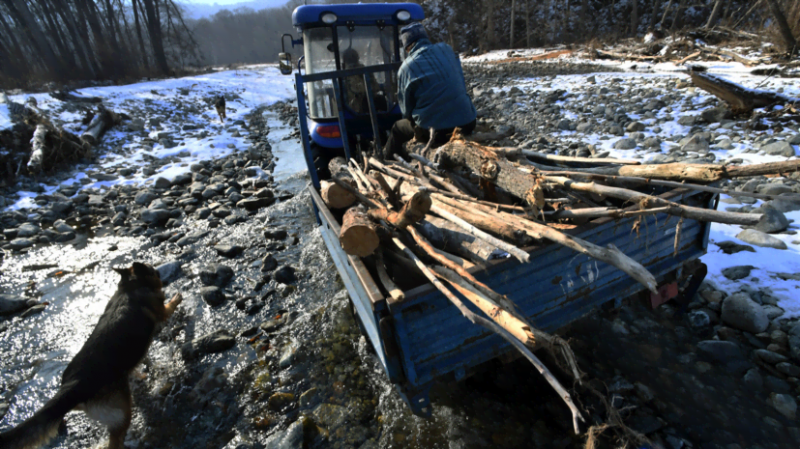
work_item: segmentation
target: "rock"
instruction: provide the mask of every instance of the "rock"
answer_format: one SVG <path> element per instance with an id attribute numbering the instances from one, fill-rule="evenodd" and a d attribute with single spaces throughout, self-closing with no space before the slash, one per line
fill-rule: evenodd
<path id="1" fill-rule="evenodd" d="M 303 449 L 305 436 L 302 420 L 297 420 L 289 426 L 289 428 L 284 432 L 277 435 L 266 443 L 265 449 Z"/>
<path id="2" fill-rule="evenodd" d="M 697 347 L 700 351 L 714 360 L 719 362 L 726 363 L 732 361 L 742 360 L 744 357 L 738 345 L 730 341 L 706 340 L 698 343 Z"/>
<path id="3" fill-rule="evenodd" d="M 241 208 L 248 210 L 256 210 L 265 207 L 271 206 L 277 200 L 274 198 L 248 198 L 240 201 L 236 203 L 236 207 Z"/>
<path id="4" fill-rule="evenodd" d="M 134 201 L 137 204 L 146 207 L 154 200 L 160 198 L 157 194 L 150 192 L 146 191 L 142 191 L 135 196 Z"/>
<path id="5" fill-rule="evenodd" d="M 316 422 L 328 430 L 333 431 L 344 423 L 347 419 L 347 410 L 344 406 L 326 403 L 322 403 L 311 413 Z"/>
<path id="6" fill-rule="evenodd" d="M 777 393 L 786 394 L 790 393 L 792 390 L 791 386 L 785 381 L 774 376 L 769 375 L 765 377 L 765 386 L 767 390 L 773 392 Z"/>
<path id="7" fill-rule="evenodd" d="M 221 264 L 211 264 L 202 268 L 199 273 L 198 273 L 202 283 L 207 286 L 225 287 L 231 280 L 234 276 L 234 272 L 232 268 Z"/>
<path id="8" fill-rule="evenodd" d="M 269 397 L 267 405 L 269 409 L 275 411 L 279 411 L 283 409 L 289 405 L 293 402 L 295 398 L 294 394 L 290 393 L 275 393 Z"/>
<path id="9" fill-rule="evenodd" d="M 289 343 L 283 351 L 279 359 L 279 367 L 282 369 L 288 368 L 293 361 L 296 353 L 296 347 Z"/>
<path id="10" fill-rule="evenodd" d="M 172 184 L 171 181 L 165 178 L 161 177 L 158 177 L 154 182 L 154 187 L 158 189 L 166 189 L 170 188 Z"/>
<path id="11" fill-rule="evenodd" d="M 283 240 L 287 237 L 288 233 L 285 229 L 269 229 L 265 230 L 263 234 L 265 239 L 270 240 Z"/>
<path id="12" fill-rule="evenodd" d="M 745 278 L 749 276 L 751 271 L 757 267 L 747 265 L 745 266 L 738 266 L 726 268 L 722 270 L 722 274 L 727 278 L 734 281 L 739 280 Z"/>
<path id="13" fill-rule="evenodd" d="M 796 377 L 794 378 L 800 377 L 800 367 L 787 362 L 776 363 L 776 369 L 783 374 L 789 377 Z"/>
<path id="14" fill-rule="evenodd" d="M 23 319 L 36 314 L 40 313 L 44 311 L 46 307 L 46 304 L 38 304 L 29 308 L 23 312 L 20 316 Z"/>
<path id="15" fill-rule="evenodd" d="M 183 358 L 187 360 L 191 360 L 206 354 L 222 352 L 227 350 L 235 346 L 235 339 L 226 329 L 221 329 L 193 340 L 183 345 L 181 349 Z"/>
<path id="16" fill-rule="evenodd" d="M 236 245 L 219 244 L 214 247 L 218 254 L 224 257 L 234 258 L 241 254 L 244 250 L 244 248 L 240 246 Z"/>
<path id="17" fill-rule="evenodd" d="M 8 294 L 4 294 L 0 293 L 0 315 L 7 315 L 16 313 L 28 308 L 27 299 L 19 296 Z"/>
<path id="18" fill-rule="evenodd" d="M 683 144 L 681 150 L 685 152 L 705 153 L 709 151 L 709 142 L 703 137 L 699 134 L 696 134 Z"/>
<path id="19" fill-rule="evenodd" d="M 725 105 L 721 105 L 713 108 L 707 109 L 701 113 L 701 116 L 705 122 L 710 123 L 717 123 L 732 117 L 732 113 Z"/>
<path id="20" fill-rule="evenodd" d="M 25 238 L 15 238 L 9 242 L 10 249 L 18 251 L 24 249 L 28 248 L 34 245 L 35 242 L 33 240 Z"/>
<path id="21" fill-rule="evenodd" d="M 185 246 L 193 244 L 205 237 L 210 232 L 206 231 L 197 231 L 190 233 L 180 239 L 175 243 L 179 246 Z"/>
<path id="22" fill-rule="evenodd" d="M 739 292 L 730 296 L 723 301 L 721 317 L 724 323 L 734 328 L 755 334 L 760 333 L 765 331 L 769 325 L 769 320 L 765 312 L 761 306 L 750 298 L 748 294 L 743 292 Z"/>
<path id="23" fill-rule="evenodd" d="M 784 213 L 789 212 L 800 210 L 800 201 L 795 200 L 779 196 L 779 197 L 767 203 L 772 207 L 779 211 Z"/>
<path id="24" fill-rule="evenodd" d="M 571 129 L 572 123 L 569 119 L 561 119 L 557 125 L 557 126 L 559 130 L 568 131 Z"/>
<path id="25" fill-rule="evenodd" d="M 32 237 L 40 233 L 42 229 L 38 225 L 31 223 L 24 223 L 17 228 L 17 237 L 24 238 L 28 237 Z"/>
<path id="26" fill-rule="evenodd" d="M 620 150 L 626 150 L 635 149 L 637 145 L 636 140 L 631 138 L 624 138 L 619 140 L 614 144 L 614 148 Z"/>
<path id="27" fill-rule="evenodd" d="M 63 220 L 57 220 L 53 225 L 53 229 L 60 233 L 70 233 L 75 231 L 73 227 L 68 224 Z"/>
<path id="28" fill-rule="evenodd" d="M 743 378 L 743 380 L 746 386 L 750 389 L 754 391 L 760 391 L 763 387 L 763 378 L 756 367 L 751 369 L 749 369 Z"/>
<path id="29" fill-rule="evenodd" d="M 220 305 L 225 302 L 226 298 L 224 294 L 218 287 L 212 286 L 202 287 L 199 293 L 203 300 L 212 307 L 216 307 Z"/>
<path id="30" fill-rule="evenodd" d="M 302 393 L 299 399 L 299 403 L 301 407 L 308 407 L 312 405 L 317 398 L 317 394 L 318 390 L 316 387 L 313 387 L 308 390 Z"/>
<path id="31" fill-rule="evenodd" d="M 285 284 L 294 284 L 296 281 L 295 269 L 292 267 L 287 265 L 277 270 L 273 275 L 273 277 L 277 282 Z"/>
<path id="32" fill-rule="evenodd" d="M 643 131 L 647 128 L 646 127 L 645 125 L 639 122 L 631 122 L 631 123 L 627 125 L 626 130 L 628 132 L 638 132 Z"/>
<path id="33" fill-rule="evenodd" d="M 158 272 L 161 280 L 164 285 L 168 284 L 179 278 L 183 274 L 182 267 L 182 262 L 178 261 L 171 262 L 165 263 L 155 268 Z"/>
<path id="34" fill-rule="evenodd" d="M 761 148 L 768 155 L 789 157 L 797 155 L 793 146 L 789 142 L 785 141 L 778 141 L 766 145 Z"/>
<path id="35" fill-rule="evenodd" d="M 761 207 L 762 216 L 758 224 L 753 228 L 759 231 L 766 233 L 776 233 L 781 232 L 787 229 L 789 225 L 789 221 L 784 214 L 773 207 L 768 205 L 765 205 Z"/>
<path id="36" fill-rule="evenodd" d="M 287 313 L 282 313 L 279 318 L 270 319 L 260 324 L 260 328 L 266 333 L 272 333 L 278 330 L 286 324 L 287 320 Z"/>
<path id="37" fill-rule="evenodd" d="M 771 321 L 783 315 L 786 312 L 781 308 L 776 306 L 770 305 L 764 305 L 763 308 L 769 320 Z"/>
<path id="38" fill-rule="evenodd" d="M 726 254 L 735 254 L 742 251 L 746 251 L 755 253 L 756 251 L 752 246 L 739 244 L 735 242 L 731 241 L 722 241 L 715 244 Z"/>
<path id="39" fill-rule="evenodd" d="M 678 124 L 685 126 L 692 126 L 695 124 L 696 120 L 696 116 L 690 115 L 683 115 L 685 116 L 681 116 L 678 120 Z"/>
<path id="40" fill-rule="evenodd" d="M 656 416 L 639 414 L 635 414 L 627 420 L 627 425 L 638 432 L 646 435 L 655 432 L 664 426 L 663 422 Z"/>
<path id="41" fill-rule="evenodd" d="M 711 324 L 711 320 L 709 315 L 706 311 L 700 310 L 695 310 L 690 312 L 687 316 L 690 324 L 693 328 L 698 328 L 705 327 Z"/>
<path id="42" fill-rule="evenodd" d="M 264 272 L 270 272 L 276 269 L 278 265 L 278 262 L 274 256 L 269 252 L 262 260 L 261 271 Z"/>
<path id="43" fill-rule="evenodd" d="M 156 225 L 160 223 L 166 222 L 171 216 L 170 210 L 163 209 L 143 209 L 140 213 L 140 217 L 146 224 L 151 225 Z"/>
<path id="44" fill-rule="evenodd" d="M 781 240 L 765 233 L 754 229 L 745 229 L 735 237 L 747 243 L 758 246 L 783 250 L 787 249 L 787 245 Z"/>
<path id="45" fill-rule="evenodd" d="M 787 394 L 772 393 L 767 400 L 768 403 L 788 419 L 794 421 L 796 418 L 797 404 L 794 398 Z"/>
<path id="46" fill-rule="evenodd" d="M 768 364 L 773 365 L 783 362 L 788 361 L 787 357 L 775 352 L 764 349 L 758 349 L 753 352 L 758 358 Z"/>

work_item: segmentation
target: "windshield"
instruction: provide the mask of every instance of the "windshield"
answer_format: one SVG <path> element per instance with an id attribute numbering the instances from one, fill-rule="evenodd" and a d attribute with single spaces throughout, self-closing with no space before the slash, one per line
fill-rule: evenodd
<path id="1" fill-rule="evenodd" d="M 346 27 L 337 27 L 341 69 L 350 69 L 396 62 L 394 39 L 394 28 L 388 27 L 382 30 L 374 26 L 354 27 L 352 31 Z M 308 74 L 336 71 L 336 64 L 333 46 L 333 28 L 324 27 L 304 30 L 305 69 Z M 338 117 L 332 80 L 307 83 L 309 90 L 309 113 L 312 118 L 333 118 Z M 390 72 L 370 75 L 376 108 L 380 112 L 389 110 L 396 104 L 396 73 Z M 368 113 L 368 106 L 364 81 L 362 76 L 355 76 L 344 79 L 344 91 L 346 107 L 356 114 Z"/>

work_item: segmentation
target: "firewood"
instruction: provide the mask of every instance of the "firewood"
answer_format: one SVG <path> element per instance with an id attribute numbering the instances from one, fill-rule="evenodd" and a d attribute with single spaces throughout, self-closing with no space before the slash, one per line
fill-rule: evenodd
<path id="1" fill-rule="evenodd" d="M 361 257 L 365 257 L 371 255 L 379 247 L 380 241 L 375 224 L 371 222 L 366 210 L 361 206 L 354 206 L 347 210 L 343 217 L 341 230 L 339 236 L 340 243 L 342 248 L 347 254 Z"/>
<path id="2" fill-rule="evenodd" d="M 541 361 L 521 342 L 505 329 L 493 322 L 477 315 L 471 311 L 449 290 L 441 283 L 433 273 L 409 248 L 405 246 L 398 237 L 392 239 L 396 246 L 412 259 L 417 266 L 434 286 L 460 311 L 463 316 L 473 323 L 480 325 L 498 334 L 510 343 L 528 359 L 546 379 L 568 406 L 572 413 L 574 430 L 576 434 L 580 434 L 579 421 L 585 421 L 580 412 L 571 399 L 570 395 Z"/>
<path id="3" fill-rule="evenodd" d="M 375 252 L 376 269 L 380 281 L 391 297 L 396 301 L 402 301 L 405 297 L 404 292 L 392 281 L 385 268 L 383 256 L 383 251 L 379 249 L 379 250 Z"/>
<path id="4" fill-rule="evenodd" d="M 421 221 L 416 228 L 422 235 L 436 247 L 465 259 L 479 266 L 486 266 L 487 261 L 491 260 L 503 252 L 490 244 L 471 235 L 455 224 L 445 219 L 428 215 L 426 219 Z"/>
<path id="5" fill-rule="evenodd" d="M 408 201 L 399 212 L 391 212 L 384 208 L 376 208 L 369 211 L 369 216 L 375 220 L 384 220 L 390 223 L 399 229 L 404 229 L 408 226 L 422 220 L 431 208 L 432 201 L 428 193 L 424 192 L 417 192 Z"/>

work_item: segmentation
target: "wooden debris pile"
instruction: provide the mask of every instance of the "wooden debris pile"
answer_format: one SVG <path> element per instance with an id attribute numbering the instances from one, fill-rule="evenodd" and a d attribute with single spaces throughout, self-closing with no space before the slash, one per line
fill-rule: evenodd
<path id="1" fill-rule="evenodd" d="M 97 145 L 105 132 L 128 117 L 123 114 L 117 114 L 107 109 L 101 103 L 96 106 L 97 113 L 90 111 L 86 119 L 87 130 L 79 137 L 54 124 L 48 117 L 46 112 L 38 108 L 34 97 L 29 97 L 29 101 L 24 105 L 12 102 L 5 93 L 0 92 L 0 103 L 8 106 L 14 126 L 10 129 L 0 131 L 0 173 L 3 179 L 10 180 L 21 174 L 35 174 L 49 170 L 63 163 L 76 161 L 91 156 L 93 146 Z M 50 95 L 57 99 L 82 103 L 98 103 L 101 99 L 94 97 L 80 97 L 65 91 L 59 91 Z"/>
<path id="2" fill-rule="evenodd" d="M 328 166 L 333 177 L 321 184 L 321 196 L 335 215 L 341 216 L 340 244 L 347 254 L 366 258 L 389 296 L 396 301 L 404 300 L 403 291 L 429 281 L 447 297 L 467 319 L 502 336 L 531 361 L 557 391 L 572 412 L 576 433 L 582 417 L 567 392 L 530 350 L 541 345 L 553 351 L 555 359 L 580 382 L 582 378 L 567 343 L 534 327 L 516 308 L 512 301 L 476 279 L 469 269 L 484 266 L 494 257 L 513 257 L 525 264 L 531 257 L 523 248 L 535 241 L 550 241 L 618 268 L 655 293 L 657 281 L 645 267 L 615 247 L 601 247 L 565 232 L 597 217 L 639 217 L 650 214 L 668 214 L 687 219 L 753 226 L 761 220 L 759 214 L 731 213 L 689 206 L 643 192 L 656 188 L 693 190 L 768 199 L 769 195 L 738 192 L 710 185 L 724 179 L 771 174 L 783 174 L 800 170 L 800 161 L 744 166 L 694 165 L 680 164 L 642 165 L 635 161 L 554 156 L 516 148 L 489 148 L 456 135 L 450 142 L 438 148 L 413 142 L 406 145 L 406 154 L 382 161 L 365 157 L 361 163 L 336 157 Z M 483 317 L 469 311 L 455 291 L 483 312 Z M 393 278 L 388 271 L 401 272 Z"/>

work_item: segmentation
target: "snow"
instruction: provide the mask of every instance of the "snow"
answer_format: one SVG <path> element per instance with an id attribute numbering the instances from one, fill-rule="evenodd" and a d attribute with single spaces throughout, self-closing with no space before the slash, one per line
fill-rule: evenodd
<path id="1" fill-rule="evenodd" d="M 167 133 L 176 139 L 177 146 L 170 149 L 158 142 L 151 148 L 141 143 L 142 137 L 125 129 L 125 124 L 115 127 L 105 135 L 99 149 L 103 150 L 120 144 L 121 150 L 105 152 L 99 155 L 98 162 L 87 167 L 85 171 L 103 172 L 107 169 L 121 166 L 135 168 L 153 159 L 172 157 L 176 160 L 163 166 L 153 175 L 146 176 L 140 171 L 127 178 L 121 176 L 112 181 L 94 181 L 82 185 L 81 189 L 104 188 L 119 184 L 140 185 L 151 182 L 160 177 L 171 179 L 190 171 L 190 166 L 196 162 L 225 157 L 233 152 L 247 150 L 246 130 L 230 126 L 258 107 L 296 98 L 293 76 L 282 76 L 274 65 L 253 65 L 236 69 L 180 78 L 145 82 L 122 86 L 95 87 L 78 90 L 76 94 L 101 97 L 105 106 L 116 112 L 125 112 L 133 118 L 145 120 L 151 117 L 174 113 L 172 117 L 162 120 L 160 129 L 147 128 L 149 138 L 157 138 L 160 133 Z M 45 93 L 39 94 L 11 96 L 12 101 L 23 103 L 28 96 L 35 97 L 41 110 L 49 112 L 54 121 L 62 123 L 67 130 L 79 134 L 84 128 L 80 123 L 81 115 L 61 110 L 62 103 Z M 228 111 L 225 126 L 221 124 L 213 107 L 209 100 L 220 94 L 233 95 L 235 99 L 226 101 Z M 38 207 L 32 200 L 37 194 L 30 192 L 19 192 L 20 198 L 9 206 L 9 210 L 30 209 Z M 182 103 L 192 105 L 200 100 L 209 103 L 200 113 L 190 113 L 185 117 L 180 117 Z M 86 173 L 79 172 L 59 185 L 69 186 L 87 177 Z M 196 124 L 200 129 L 187 133 L 181 131 L 181 125 Z M 143 110 L 143 102 L 147 102 L 158 114 Z M 45 186 L 45 193 L 53 193 L 59 186 Z M 209 134 L 203 138 L 197 134 L 204 130 Z M 0 125 L 3 124 L 3 109 L 0 109 Z M 240 137 L 233 137 L 234 131 L 239 131 Z M 137 136 L 129 141 L 131 133 Z"/>
<path id="2" fill-rule="evenodd" d="M 0 131 L 5 130 L 10 128 L 14 125 L 11 121 L 9 112 L 7 104 L 0 104 Z"/>

